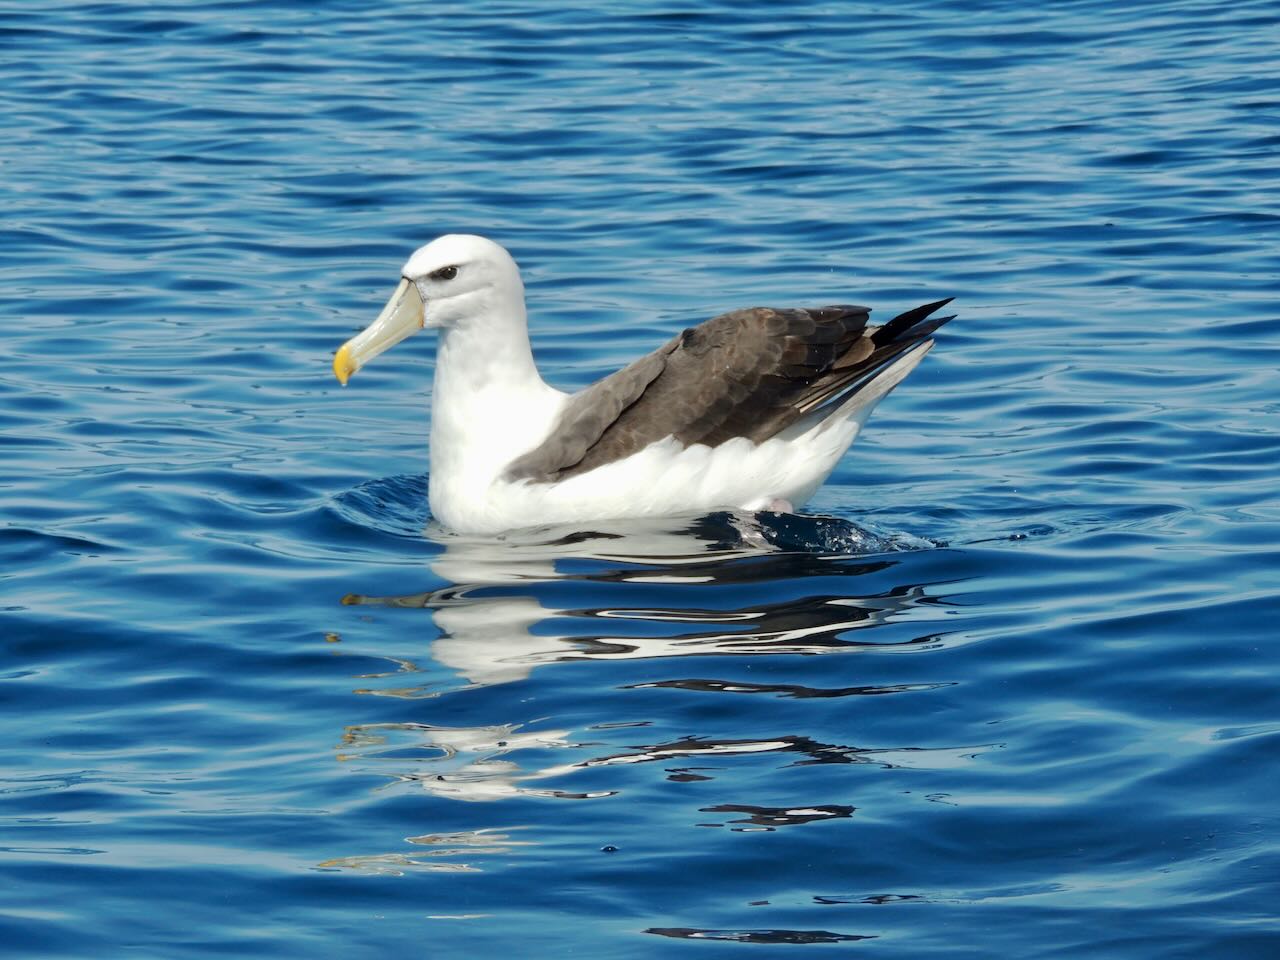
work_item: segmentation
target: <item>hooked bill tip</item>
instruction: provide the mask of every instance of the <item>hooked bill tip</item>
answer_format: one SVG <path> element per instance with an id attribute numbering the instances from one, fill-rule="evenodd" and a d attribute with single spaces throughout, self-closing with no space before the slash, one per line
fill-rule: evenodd
<path id="1" fill-rule="evenodd" d="M 342 386 L 346 386 L 350 376 L 354 373 L 356 368 L 351 356 L 348 346 L 344 345 L 336 353 L 333 360 L 333 370 L 336 377 Z"/>

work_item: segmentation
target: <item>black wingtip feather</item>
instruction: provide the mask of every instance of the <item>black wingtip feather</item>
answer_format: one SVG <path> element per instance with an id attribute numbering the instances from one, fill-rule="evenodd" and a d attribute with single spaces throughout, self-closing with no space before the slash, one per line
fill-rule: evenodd
<path id="1" fill-rule="evenodd" d="M 916 307 L 901 314 L 884 324 L 872 334 L 873 342 L 880 346 L 893 342 L 903 334 L 910 332 L 912 336 L 917 336 L 914 327 L 937 310 L 951 302 L 955 297 L 950 297 Z M 954 317 L 954 315 L 937 321 L 933 329 Z"/>

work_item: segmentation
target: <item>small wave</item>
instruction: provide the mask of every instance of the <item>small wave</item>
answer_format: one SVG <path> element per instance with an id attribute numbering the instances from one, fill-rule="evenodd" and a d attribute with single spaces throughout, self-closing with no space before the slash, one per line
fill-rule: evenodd
<path id="1" fill-rule="evenodd" d="M 813 552 L 826 554 L 859 555 L 916 551 L 946 546 L 944 541 L 929 539 L 904 532 L 879 532 L 842 518 L 793 514 L 757 513 L 751 518 L 764 538 L 779 550 L 790 552 Z"/>
<path id="2" fill-rule="evenodd" d="M 51 532 L 25 527 L 11 526 L 0 530 L 0 547 L 11 562 L 27 562 L 38 563 L 54 553 L 61 553 L 79 556 L 99 556 L 118 552 L 118 548 L 108 543 L 75 535 Z"/>
<path id="3" fill-rule="evenodd" d="M 333 508 L 344 520 L 367 529 L 400 537 L 421 538 L 424 529 L 430 520 L 427 498 L 427 475 L 397 475 L 363 483 L 333 499 Z"/>

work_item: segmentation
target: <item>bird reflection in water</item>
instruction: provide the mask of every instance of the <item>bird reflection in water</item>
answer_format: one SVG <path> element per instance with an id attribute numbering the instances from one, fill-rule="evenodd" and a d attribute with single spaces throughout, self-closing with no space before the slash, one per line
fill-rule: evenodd
<path id="1" fill-rule="evenodd" d="M 847 593 L 853 578 L 887 571 L 896 564 L 891 554 L 932 545 L 914 538 L 881 538 L 846 521 L 788 515 L 719 513 L 692 520 L 633 522 L 587 532 L 545 532 L 493 541 L 440 535 L 443 551 L 430 565 L 446 586 L 395 598 L 347 594 L 343 604 L 429 609 L 440 636 L 432 642 L 432 658 L 478 686 L 524 680 L 539 665 L 576 660 L 607 660 L 709 655 L 811 654 L 844 651 L 877 641 L 849 638 L 846 632 L 873 627 L 930 601 L 923 585 L 898 585 L 857 597 Z M 617 585 L 759 587 L 764 601 L 734 608 L 694 606 L 552 607 L 543 586 L 567 581 L 596 585 L 599 599 L 626 597 Z M 624 621 L 628 631 L 620 637 L 600 628 L 559 636 L 533 629 L 552 618 L 574 622 Z M 831 583 L 837 577 L 841 594 L 789 596 L 786 584 Z M 810 691 L 794 686 L 793 696 L 832 696 L 892 691 L 850 688 L 839 691 Z M 938 642 L 940 638 L 928 634 L 906 641 L 906 646 Z M 688 600 L 704 600 L 704 591 L 689 593 Z M 636 587 L 635 598 L 654 596 Z M 855 560 L 855 554 L 878 554 Z"/>
<path id="2" fill-rule="evenodd" d="M 885 650 L 931 649 L 948 644 L 945 634 L 933 630 L 944 611 L 926 584 L 899 584 L 893 575 L 902 551 L 934 546 L 911 538 L 882 538 L 845 521 L 787 515 L 721 513 L 691 520 L 635 522 L 586 532 L 554 530 L 484 541 L 438 534 L 442 551 L 430 564 L 444 586 L 394 598 L 348 594 L 344 604 L 428 610 L 439 634 L 430 641 L 430 654 L 439 666 L 466 682 L 450 691 L 530 681 L 535 670 L 559 663 L 851 653 L 869 647 Z M 414 781 L 432 795 L 460 800 L 496 800 L 518 795 L 582 799 L 610 796 L 613 789 L 566 791 L 545 786 L 549 781 L 596 768 L 651 762 L 671 763 L 668 780 L 689 781 L 708 778 L 700 764 L 745 755 L 788 754 L 792 765 L 837 763 L 916 764 L 909 752 L 824 743 L 790 733 L 752 738 L 683 737 L 658 743 L 601 746 L 600 731 L 629 724 L 590 723 L 590 738 L 562 729 L 527 729 L 524 721 L 472 728 L 413 723 L 367 724 L 348 728 L 339 756 L 349 761 L 414 761 L 396 771 L 397 782 Z M 700 677 L 680 677 L 610 685 L 609 690 L 670 689 L 807 699 L 894 694 L 933 689 L 945 683 L 814 687 L 793 683 L 767 683 Z M 753 815 L 757 825 L 770 827 L 849 815 L 852 806 L 816 803 L 804 813 L 741 805 L 718 809 Z M 565 762 L 545 763 L 553 755 L 573 757 Z M 950 756 L 976 748 L 948 748 Z M 899 629 L 875 635 L 891 622 Z M 587 596 L 601 606 L 580 606 Z"/>

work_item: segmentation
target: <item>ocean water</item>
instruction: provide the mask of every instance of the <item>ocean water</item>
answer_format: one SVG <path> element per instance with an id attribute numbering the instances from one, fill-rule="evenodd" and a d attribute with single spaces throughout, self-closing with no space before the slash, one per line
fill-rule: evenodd
<path id="1" fill-rule="evenodd" d="M 1269 958 L 1280 956 L 1280 433 L 1280 11 L 1273 2 L 856 3 L 382 4 L 40 2 L 0 7 L 0 650 L 0 955 L 17 957 L 778 956 L 842 953 L 888 958 Z M 880 409 L 805 516 L 709 516 L 464 540 L 431 526 L 425 498 L 433 341 L 410 339 L 340 389 L 328 369 L 333 350 L 380 310 L 412 248 L 446 231 L 481 232 L 507 245 L 524 267 L 537 360 L 553 384 L 580 387 L 695 321 L 736 306 L 869 303 L 879 316 L 948 295 L 958 313 L 926 361 Z"/>

